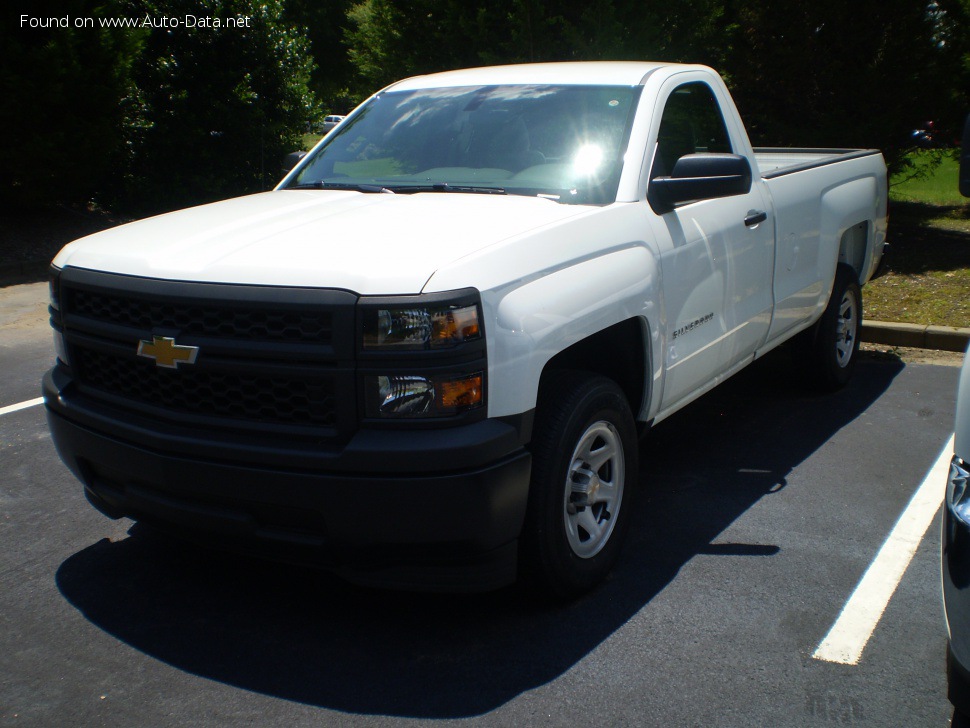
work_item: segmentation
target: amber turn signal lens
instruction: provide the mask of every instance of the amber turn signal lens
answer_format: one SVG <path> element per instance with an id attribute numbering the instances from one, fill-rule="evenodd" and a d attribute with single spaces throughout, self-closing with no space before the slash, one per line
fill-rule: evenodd
<path id="1" fill-rule="evenodd" d="M 439 316 L 435 322 L 434 338 L 439 344 L 458 343 L 479 337 L 479 327 L 477 306 L 470 306 L 459 309 L 452 309 Z"/>
<path id="2" fill-rule="evenodd" d="M 439 387 L 440 395 L 440 407 L 445 410 L 459 411 L 481 405 L 483 400 L 482 374 L 479 373 L 458 379 L 442 382 Z"/>

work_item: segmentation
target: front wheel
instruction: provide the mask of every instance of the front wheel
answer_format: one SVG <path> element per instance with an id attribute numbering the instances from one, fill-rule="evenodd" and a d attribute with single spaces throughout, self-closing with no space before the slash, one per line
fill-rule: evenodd
<path id="1" fill-rule="evenodd" d="M 609 378 L 578 372 L 555 373 L 541 389 L 533 443 L 533 473 L 520 553 L 524 575 L 532 586 L 557 597 L 573 597 L 593 587 L 605 577 L 617 559 L 629 521 L 631 499 L 637 485 L 637 434 L 630 408 L 621 389 Z"/>

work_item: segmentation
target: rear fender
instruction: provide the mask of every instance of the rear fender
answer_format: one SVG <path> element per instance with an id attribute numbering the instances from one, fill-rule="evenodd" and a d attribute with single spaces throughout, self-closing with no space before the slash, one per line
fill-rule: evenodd
<path id="1" fill-rule="evenodd" d="M 857 279 L 860 284 L 868 278 L 873 258 L 873 226 L 870 222 L 874 216 L 873 201 L 879 199 L 876 179 L 871 176 L 855 179 L 835 186 L 822 193 L 821 201 L 818 270 L 819 280 L 829 283 L 819 303 L 823 308 L 831 292 L 831 285 L 835 278 L 835 269 L 839 262 L 847 263 L 856 271 Z"/>

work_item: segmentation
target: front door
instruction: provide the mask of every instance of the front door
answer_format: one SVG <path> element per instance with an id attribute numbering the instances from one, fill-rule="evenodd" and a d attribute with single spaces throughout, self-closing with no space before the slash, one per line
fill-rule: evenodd
<path id="1" fill-rule="evenodd" d="M 773 218 L 760 216 L 769 209 L 762 182 L 757 176 L 748 194 L 686 203 L 665 214 L 651 216 L 661 248 L 665 317 L 665 380 L 661 409 L 666 409 L 715 382 L 717 377 L 751 356 L 764 341 L 771 321 L 773 254 Z M 701 81 L 671 84 L 668 95 L 661 94 L 662 115 L 650 178 L 670 174 L 677 160 L 683 155 L 707 152 L 739 153 L 727 130 L 717 99 L 710 86 Z"/>

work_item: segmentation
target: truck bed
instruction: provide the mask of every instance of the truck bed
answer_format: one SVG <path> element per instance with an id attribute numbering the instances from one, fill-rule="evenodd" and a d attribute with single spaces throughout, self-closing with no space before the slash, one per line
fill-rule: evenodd
<path id="1" fill-rule="evenodd" d="M 881 153 L 877 150 L 869 149 L 783 148 L 770 147 L 754 148 L 755 157 L 763 178 L 772 178 L 799 171 L 836 162 Z"/>

